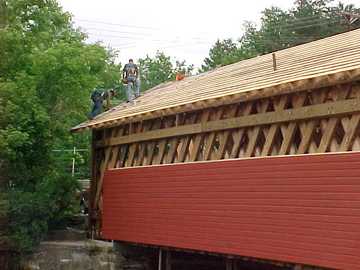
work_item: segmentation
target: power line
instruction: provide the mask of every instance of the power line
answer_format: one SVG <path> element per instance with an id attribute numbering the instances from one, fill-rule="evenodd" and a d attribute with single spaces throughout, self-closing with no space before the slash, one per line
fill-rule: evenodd
<path id="1" fill-rule="evenodd" d="M 118 26 L 132 28 L 142 29 L 155 30 L 159 30 L 158 28 L 150 27 L 145 26 L 131 25 L 116 23 L 100 21 L 91 20 L 83 19 L 76 19 L 77 21 L 81 21 L 90 23 L 94 23 L 108 25 Z"/>
<path id="2" fill-rule="evenodd" d="M 115 33 L 124 34 L 139 35 L 150 36 L 153 34 L 147 33 L 130 32 L 126 31 L 120 31 L 111 29 L 97 28 L 87 27 L 85 28 L 84 26 L 84 30 L 86 31 L 88 30 L 95 31 L 99 31 L 110 32 Z"/>
<path id="3" fill-rule="evenodd" d="M 142 37 L 126 36 L 110 35 L 103 34 L 87 33 L 89 35 L 101 37 L 117 38 L 120 39 L 118 38 L 129 39 L 138 40 L 142 40 L 146 37 Z"/>

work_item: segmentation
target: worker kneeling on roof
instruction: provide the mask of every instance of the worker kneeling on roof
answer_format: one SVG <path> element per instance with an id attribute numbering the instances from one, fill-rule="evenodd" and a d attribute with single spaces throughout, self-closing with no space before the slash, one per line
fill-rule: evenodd
<path id="1" fill-rule="evenodd" d="M 126 91 L 127 97 L 127 102 L 129 102 L 133 100 L 135 93 L 135 98 L 136 98 L 141 95 L 140 94 L 140 85 L 139 72 L 138 68 L 136 64 L 134 64 L 133 59 L 129 59 L 129 62 L 124 66 L 123 73 L 123 82 L 128 85 L 127 86 L 127 93 Z"/>
<path id="2" fill-rule="evenodd" d="M 105 111 L 110 109 L 110 99 L 114 97 L 116 92 L 112 89 L 108 90 L 106 90 L 99 88 L 95 88 L 91 95 L 91 99 L 93 103 L 93 104 L 92 110 L 89 115 L 89 119 L 92 119 L 99 114 L 103 112 L 104 106 L 104 101 L 106 101 L 105 107 Z"/>

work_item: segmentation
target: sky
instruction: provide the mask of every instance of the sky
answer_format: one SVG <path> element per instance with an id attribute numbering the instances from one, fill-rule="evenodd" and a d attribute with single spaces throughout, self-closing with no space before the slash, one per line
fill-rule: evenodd
<path id="1" fill-rule="evenodd" d="M 235 40 L 239 38 L 243 32 L 243 25 L 246 20 L 258 23 L 261 16 L 261 11 L 268 7 L 276 6 L 286 10 L 293 5 L 294 0 L 223 0 L 219 1 L 201 0 L 184 0 L 180 1 L 168 0 L 134 0 L 130 1 L 116 0 L 58 0 L 64 10 L 72 14 L 76 26 L 81 27 L 89 36 L 88 43 L 100 41 L 105 45 L 119 50 L 118 60 L 122 63 L 126 63 L 129 58 L 137 59 L 143 58 L 147 55 L 152 56 L 159 50 L 172 57 L 172 61 L 185 59 L 187 64 L 194 64 L 196 68 L 200 67 L 209 50 L 217 39 L 231 38 Z M 346 4 L 354 4 L 360 7 L 360 0 L 342 0 Z"/>

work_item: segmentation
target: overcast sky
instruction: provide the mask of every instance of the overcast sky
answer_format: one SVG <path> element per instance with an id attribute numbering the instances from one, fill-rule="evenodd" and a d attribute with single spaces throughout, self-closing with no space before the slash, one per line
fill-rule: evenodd
<path id="1" fill-rule="evenodd" d="M 238 39 L 243 31 L 242 24 L 246 21 L 259 22 L 262 10 L 273 5 L 286 9 L 292 6 L 293 0 L 223 0 L 219 1 L 201 0 L 184 0 L 180 1 L 166 0 L 135 0 L 131 1 L 113 0 L 58 0 L 64 9 L 74 15 L 74 20 L 77 26 L 81 26 L 89 35 L 89 42 L 100 41 L 120 51 L 119 59 L 123 64 L 130 58 L 138 59 L 148 55 L 153 56 L 157 50 L 163 51 L 174 60 L 185 60 L 189 63 L 199 67 L 208 53 L 211 46 L 217 39 L 229 38 Z M 360 0 L 343 0 L 342 2 L 347 4 L 352 3 L 360 7 Z"/>

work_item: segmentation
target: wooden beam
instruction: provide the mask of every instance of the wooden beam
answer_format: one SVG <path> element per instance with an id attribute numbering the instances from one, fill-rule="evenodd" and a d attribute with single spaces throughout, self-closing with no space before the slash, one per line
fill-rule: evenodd
<path id="1" fill-rule="evenodd" d="M 171 251 L 169 250 L 167 250 L 166 255 L 166 263 L 165 270 L 171 270 L 172 268 L 171 253 Z"/>
<path id="2" fill-rule="evenodd" d="M 158 270 L 161 270 L 162 268 L 162 250 L 160 247 L 159 251 L 158 260 Z"/>
<path id="3" fill-rule="evenodd" d="M 105 139 L 96 143 L 96 148 L 122 144 L 127 144 L 135 142 L 154 140 L 171 137 L 182 136 L 216 131 L 246 127 L 266 125 L 285 122 L 296 121 L 307 119 L 314 119 L 324 117 L 330 117 L 347 114 L 360 111 L 360 98 L 333 102 L 316 105 L 307 106 L 299 108 L 291 109 L 275 112 L 270 112 L 250 115 L 221 120 L 211 121 L 203 123 L 192 124 L 169 128 L 155 130 L 142 133 L 138 133 L 127 136 Z"/>
<path id="4" fill-rule="evenodd" d="M 323 135 L 319 146 L 317 151 L 318 153 L 322 153 L 326 152 L 330 145 L 331 140 L 334 134 L 337 123 L 338 125 L 339 119 L 337 118 L 332 118 L 328 120 L 325 131 L 323 131 Z"/>
<path id="5" fill-rule="evenodd" d="M 229 129 L 225 131 L 221 133 L 223 134 L 219 134 L 220 140 L 219 139 L 220 145 L 220 146 L 218 150 L 215 154 L 216 155 L 216 159 L 220 159 L 224 158 L 225 153 L 228 142 L 228 140 L 231 134 Z M 227 117 L 228 116 L 232 118 L 236 116 L 237 110 L 237 106 L 233 106 L 228 113 Z"/>
<path id="6" fill-rule="evenodd" d="M 278 124 L 272 124 L 270 128 L 266 137 L 266 139 L 262 152 L 261 156 L 267 156 L 271 153 L 273 145 L 275 141 L 276 134 L 278 131 L 280 127 Z M 274 102 L 275 111 L 281 111 L 285 108 L 288 101 L 288 97 L 290 96 L 285 95 L 283 96 L 282 96 L 276 100 Z"/>
<path id="7" fill-rule="evenodd" d="M 350 121 L 349 120 L 348 128 L 346 131 L 345 135 L 341 144 L 340 150 L 342 151 L 346 151 L 350 150 L 351 147 L 355 138 L 358 134 L 355 133 L 358 131 L 358 127 L 360 122 L 360 114 L 355 114 L 357 115 L 353 115 Z"/>
<path id="8" fill-rule="evenodd" d="M 204 148 L 204 160 L 208 160 L 211 159 L 211 154 L 213 151 L 213 146 L 215 142 L 216 137 L 217 133 L 213 132 L 207 135 L 206 138 Z M 219 120 L 220 119 L 221 119 L 223 112 L 224 109 L 223 108 L 219 108 L 215 114 L 214 116 L 215 120 L 214 122 Z M 202 123 L 205 125 L 208 123 Z"/>
<path id="9" fill-rule="evenodd" d="M 103 183 L 104 175 L 107 168 L 110 154 L 111 150 L 111 147 L 109 147 L 105 149 L 104 159 L 102 161 L 100 168 L 100 175 L 97 187 L 93 204 L 93 209 L 97 210 L 97 207 L 100 195 L 102 191 L 102 187 Z"/>
<path id="10" fill-rule="evenodd" d="M 190 161 L 196 161 L 196 160 L 198 156 L 201 144 L 202 143 L 204 138 L 204 134 L 197 134 L 193 140 L 193 148 L 190 154 Z M 206 110 L 202 113 L 200 123 L 205 123 L 208 121 L 210 113 L 210 110 Z"/>
<path id="11" fill-rule="evenodd" d="M 102 129 L 127 123 L 152 119 L 166 115 L 170 115 L 165 111 L 172 107 L 172 113 L 175 114 L 208 108 L 231 104 L 263 98 L 278 95 L 285 94 L 307 90 L 317 89 L 337 84 L 347 83 L 359 80 L 360 76 L 360 69 L 347 70 L 343 69 L 336 73 L 325 74 L 321 73 L 314 77 L 305 78 L 295 81 L 284 82 L 284 83 L 261 87 L 258 90 L 254 89 L 238 93 L 234 91 L 226 96 L 221 97 L 212 97 L 205 100 L 194 101 L 190 104 L 183 103 L 175 104 L 169 104 L 167 108 L 158 107 L 152 110 L 144 111 L 139 112 L 123 116 L 122 118 L 113 118 L 104 120 L 100 122 L 92 121 L 93 123 L 86 122 L 71 129 L 72 132 L 78 132 L 87 129 Z"/>
<path id="12" fill-rule="evenodd" d="M 180 141 L 178 145 L 181 151 L 177 152 L 178 156 L 176 162 L 184 162 L 189 149 L 189 147 L 191 140 L 191 136 L 183 136 Z M 186 122 L 194 123 L 195 122 L 197 118 L 197 114 L 193 114 L 188 118 Z"/>

